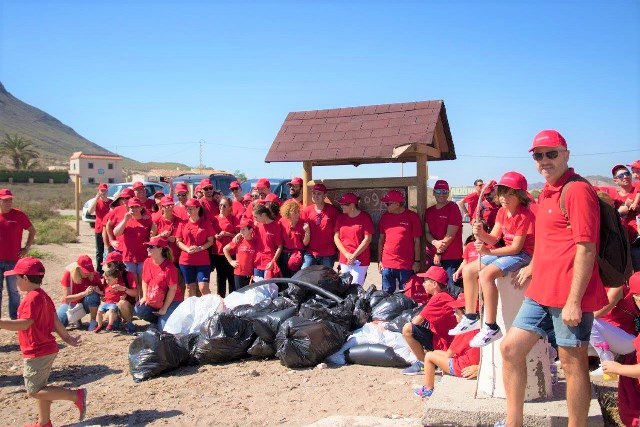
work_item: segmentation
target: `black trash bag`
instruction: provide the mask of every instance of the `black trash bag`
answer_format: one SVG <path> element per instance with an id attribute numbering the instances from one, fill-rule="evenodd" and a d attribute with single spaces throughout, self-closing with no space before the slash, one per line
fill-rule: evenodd
<path id="1" fill-rule="evenodd" d="M 275 356 L 276 352 L 275 348 L 273 343 L 269 343 L 265 342 L 262 338 L 258 337 L 254 342 L 250 348 L 248 349 L 248 353 L 252 356 L 262 358 L 271 358 Z"/>
<path id="2" fill-rule="evenodd" d="M 296 306 L 291 306 L 282 310 L 265 313 L 252 319 L 253 329 L 257 336 L 265 342 L 270 344 L 274 342 L 277 333 L 281 324 L 286 320 L 296 315 L 298 310 Z"/>
<path id="3" fill-rule="evenodd" d="M 345 286 L 342 281 L 339 274 L 332 268 L 320 265 L 313 265 L 295 273 L 291 278 L 315 285 L 329 292 L 339 296 L 346 290 L 349 285 Z M 297 304 L 303 303 L 314 295 L 314 291 L 307 288 L 296 285 L 290 283 L 287 290 L 283 292 L 283 295 L 291 299 Z"/>
<path id="4" fill-rule="evenodd" d="M 231 314 L 220 313 L 215 315 L 205 323 L 201 329 L 196 346 L 193 353 L 200 364 L 213 363 L 222 363 L 227 362 L 241 358 L 247 355 L 247 351 L 253 342 L 255 337 L 251 321 Z"/>
<path id="5" fill-rule="evenodd" d="M 379 303 L 391 296 L 392 295 L 387 292 L 382 290 L 377 290 L 372 292 L 369 298 L 370 305 L 372 309 L 376 307 Z"/>
<path id="6" fill-rule="evenodd" d="M 322 362 L 325 358 L 339 350 L 346 340 L 347 332 L 340 326 L 330 321 L 310 321 L 298 316 L 294 316 L 283 323 L 280 328 L 276 337 L 276 355 L 280 360 L 282 365 L 292 368 L 312 367 Z"/>
<path id="7" fill-rule="evenodd" d="M 252 319 L 267 313 L 277 310 L 277 309 L 270 299 L 266 299 L 257 303 L 253 305 L 241 305 L 234 308 L 231 312 L 234 315 L 238 317 L 248 319 Z"/>
<path id="8" fill-rule="evenodd" d="M 173 335 L 165 332 L 160 332 L 154 328 L 149 328 L 148 330 L 140 334 L 130 343 L 128 356 L 130 372 L 133 378 L 134 382 L 140 382 L 151 378 L 156 377 L 165 372 L 173 370 L 182 365 L 186 365 L 189 357 L 188 339 L 185 348 L 184 344 Z"/>
<path id="9" fill-rule="evenodd" d="M 192 334 L 176 334 L 175 337 L 181 347 L 185 349 L 189 352 L 189 357 L 184 361 L 183 365 L 189 366 L 190 365 L 197 365 L 198 362 L 194 355 L 195 348 L 198 340 L 199 335 L 197 332 Z"/>
<path id="10" fill-rule="evenodd" d="M 299 316 L 309 320 L 328 320 L 341 326 L 348 331 L 352 330 L 354 304 L 352 300 L 348 299 L 343 300 L 343 303 L 338 303 L 332 300 L 317 296 L 300 305 Z"/>
<path id="11" fill-rule="evenodd" d="M 363 365 L 386 367 L 393 367 L 400 368 L 409 366 L 408 363 L 394 352 L 393 348 L 380 344 L 359 344 L 348 349 L 344 352 L 347 363 Z"/>
<path id="12" fill-rule="evenodd" d="M 276 311 L 278 311 L 283 310 L 290 307 L 297 307 L 297 304 L 295 303 L 290 299 L 283 296 L 279 296 L 271 300 L 271 301 L 276 308 L 275 312 Z"/>
<path id="13" fill-rule="evenodd" d="M 250 304 L 244 304 L 234 307 L 231 311 L 231 313 L 239 317 L 243 318 L 254 312 L 255 310 L 254 306 Z"/>
<path id="14" fill-rule="evenodd" d="M 393 319 L 386 325 L 386 329 L 393 332 L 402 332 L 402 329 L 405 324 L 411 321 L 411 319 L 420 313 L 424 306 L 424 303 L 414 308 L 405 310 L 399 315 Z"/>
<path id="15" fill-rule="evenodd" d="M 414 308 L 417 306 L 417 302 L 401 293 L 396 293 L 380 302 L 372 308 L 372 320 L 388 321 L 393 319 L 399 315 L 405 310 Z"/>
<path id="16" fill-rule="evenodd" d="M 371 321 L 371 317 L 372 309 L 370 303 L 368 299 L 361 298 L 356 300 L 354 306 L 352 322 L 352 326 L 353 330 L 363 327 L 367 323 Z"/>

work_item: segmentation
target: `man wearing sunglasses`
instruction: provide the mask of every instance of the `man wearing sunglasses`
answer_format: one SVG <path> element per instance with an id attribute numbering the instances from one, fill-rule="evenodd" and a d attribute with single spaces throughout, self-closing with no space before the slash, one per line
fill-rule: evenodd
<path id="1" fill-rule="evenodd" d="M 569 425 L 586 425 L 591 396 L 587 351 L 595 312 L 608 303 L 606 293 L 599 275 L 596 259 L 600 222 L 598 198 L 594 188 L 585 181 L 573 181 L 565 191 L 566 219 L 560 207 L 560 198 L 563 186 L 575 173 L 568 165 L 570 153 L 564 138 L 556 130 L 544 130 L 535 136 L 530 150 L 537 169 L 547 182 L 540 193 L 535 226 L 535 247 L 532 262 L 518 271 L 514 279 L 514 286 L 521 287 L 529 283 L 522 306 L 501 344 L 504 384 L 507 400 L 507 426 L 523 425 L 523 411 L 527 372 L 526 367 L 527 354 L 538 340 L 554 331 L 560 359 L 566 378 L 566 394 Z"/>
<path id="2" fill-rule="evenodd" d="M 200 201 L 204 210 L 204 217 L 211 221 L 220 213 L 219 208 L 219 200 L 216 200 L 217 198 L 212 184 L 210 179 L 206 178 L 202 179 L 199 185 L 204 193 L 204 197 Z"/>
<path id="3" fill-rule="evenodd" d="M 243 197 L 240 183 L 236 180 L 231 182 L 229 189 L 232 194 L 232 214 L 239 220 L 241 219 L 245 211 L 245 207 L 243 204 Z"/>
<path id="4" fill-rule="evenodd" d="M 310 229 L 310 240 L 305 252 L 303 264 L 301 268 L 303 269 L 312 265 L 324 265 L 333 268 L 336 252 L 336 247 L 334 241 L 334 227 L 336 219 L 339 213 L 336 207 L 325 202 L 327 187 L 321 183 L 313 185 L 312 192 L 312 199 L 313 203 L 305 208 L 300 215 L 300 219 L 308 224 Z"/>
<path id="5" fill-rule="evenodd" d="M 177 217 L 182 221 L 188 220 L 188 215 L 185 204 L 189 198 L 189 189 L 186 184 L 181 182 L 175 185 L 176 202 L 173 209 L 173 214 Z"/>
<path id="6" fill-rule="evenodd" d="M 474 182 L 474 191 L 469 194 L 459 201 L 458 204 L 463 216 L 469 216 L 471 225 L 475 221 L 476 209 L 479 202 L 482 190 L 484 183 L 482 179 L 476 179 Z"/>
<path id="7" fill-rule="evenodd" d="M 633 186 L 631 173 L 625 165 L 619 164 L 612 167 L 612 173 L 613 179 L 617 187 L 615 193 L 611 194 L 614 202 L 614 207 L 617 208 L 622 220 L 623 225 L 627 231 L 628 237 L 631 244 L 631 254 L 633 269 L 635 272 L 640 271 L 640 247 L 636 241 L 638 238 L 638 227 L 636 221 L 638 212 L 636 207 L 640 192 L 637 188 Z"/>

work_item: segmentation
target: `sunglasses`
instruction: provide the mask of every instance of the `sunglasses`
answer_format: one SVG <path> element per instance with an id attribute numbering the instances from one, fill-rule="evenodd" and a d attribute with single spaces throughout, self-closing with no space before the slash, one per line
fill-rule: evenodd
<path id="1" fill-rule="evenodd" d="M 233 192 L 238 191 L 241 189 L 236 187 L 234 188 L 232 188 L 231 191 L 235 191 Z"/>
<path id="2" fill-rule="evenodd" d="M 149 250 L 154 249 L 160 247 L 156 245 L 148 245 L 145 247 Z"/>
<path id="3" fill-rule="evenodd" d="M 211 186 L 209 187 L 204 187 L 203 190 L 206 191 L 212 191 L 213 189 L 213 187 Z"/>
<path id="4" fill-rule="evenodd" d="M 567 151 L 565 150 L 550 150 L 552 151 L 544 152 L 540 152 L 532 153 L 532 156 L 535 161 L 539 161 L 543 160 L 545 156 L 549 159 L 554 159 L 558 157 L 560 151 Z"/>
<path id="5" fill-rule="evenodd" d="M 167 208 L 171 209 L 175 206 L 173 205 L 164 205 L 161 207 L 166 208 Z"/>
<path id="6" fill-rule="evenodd" d="M 177 193 L 177 197 L 187 197 L 188 195 L 188 193 Z"/>
<path id="7" fill-rule="evenodd" d="M 631 173 L 629 172 L 624 172 L 614 176 L 614 178 L 621 179 L 622 179 L 626 178 L 631 177 Z"/>
<path id="8" fill-rule="evenodd" d="M 221 208 L 225 208 L 229 205 L 223 204 L 219 204 L 219 207 Z"/>
<path id="9" fill-rule="evenodd" d="M 433 190 L 434 194 L 439 195 L 447 195 L 449 194 L 449 190 Z"/>

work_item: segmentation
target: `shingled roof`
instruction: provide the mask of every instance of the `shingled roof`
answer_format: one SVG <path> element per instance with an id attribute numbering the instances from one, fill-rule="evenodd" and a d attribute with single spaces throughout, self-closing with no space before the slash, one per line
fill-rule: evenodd
<path id="1" fill-rule="evenodd" d="M 289 113 L 275 139 L 265 159 L 266 162 L 294 162 L 311 161 L 313 165 L 333 165 L 375 163 L 393 163 L 414 161 L 418 154 L 426 154 L 428 160 L 452 160 L 456 158 L 450 130 L 443 100 L 390 104 L 295 112 Z"/>

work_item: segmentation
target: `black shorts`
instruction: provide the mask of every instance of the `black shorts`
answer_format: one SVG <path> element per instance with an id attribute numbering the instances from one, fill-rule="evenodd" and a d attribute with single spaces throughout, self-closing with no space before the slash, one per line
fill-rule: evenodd
<path id="1" fill-rule="evenodd" d="M 423 326 L 412 324 L 412 328 L 411 333 L 414 339 L 416 339 L 425 349 L 429 351 L 433 351 L 433 334 L 431 330 Z"/>

